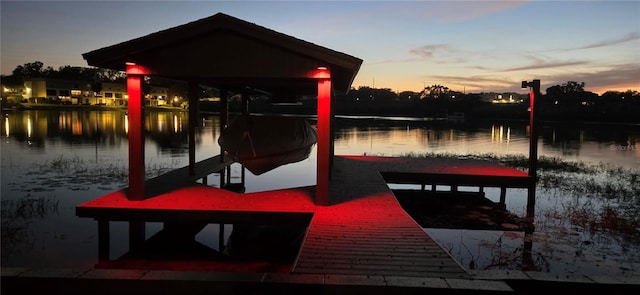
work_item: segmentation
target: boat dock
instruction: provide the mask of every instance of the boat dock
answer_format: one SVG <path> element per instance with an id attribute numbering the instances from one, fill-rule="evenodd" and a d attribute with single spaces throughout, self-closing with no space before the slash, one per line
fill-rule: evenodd
<path id="1" fill-rule="evenodd" d="M 167 224 L 199 224 L 206 223 L 286 225 L 296 223 L 308 223 L 300 249 L 289 269 L 263 271 L 231 270 L 222 266 L 219 271 L 212 265 L 181 264 L 179 270 L 171 269 L 168 264 L 147 268 L 150 264 L 143 264 L 136 267 L 118 268 L 117 264 L 101 263 L 89 270 L 51 270 L 20 268 L 2 269 L 3 293 L 9 294 L 16 290 L 55 290 L 69 294 L 91 293 L 105 294 L 126 288 L 138 294 L 162 294 L 222 292 L 232 294 L 263 294 L 275 292 L 310 292 L 314 294 L 385 294 L 391 292 L 452 294 L 527 293 L 532 284 L 561 288 L 613 288 L 628 291 L 637 289 L 637 284 L 625 279 L 577 277 L 561 278 L 520 271 L 502 272 L 467 272 L 421 228 L 401 207 L 388 187 L 385 177 L 397 182 L 423 184 L 427 187 L 433 182 L 442 183 L 448 174 L 451 190 L 457 185 L 497 186 L 502 187 L 511 182 L 515 187 L 524 187 L 533 180 L 525 173 L 511 168 L 476 160 L 460 160 L 433 158 L 409 158 L 354 156 L 335 156 L 328 206 L 316 206 L 313 201 L 314 187 L 305 187 L 243 194 L 197 183 L 193 180 L 226 165 L 216 157 L 198 163 L 195 170 L 202 173 L 196 176 L 174 171 L 146 182 L 155 188 L 146 192 L 154 195 L 142 201 L 129 201 L 121 190 L 77 206 L 77 216 L 98 220 L 101 260 L 109 257 L 109 239 L 108 224 L 112 221 L 128 221 L 134 224 L 159 221 Z M 206 169 L 201 165 L 213 163 L 219 166 Z M 129 226 L 134 232 L 140 226 Z"/>
<path id="2" fill-rule="evenodd" d="M 98 223 L 99 249 L 98 265 L 108 265 L 110 240 L 109 223 L 115 221 L 126 221 L 130 223 L 129 244 L 132 251 L 145 243 L 145 222 L 164 222 L 166 230 L 175 229 L 175 225 L 198 225 L 195 230 L 179 230 L 184 238 L 184 232 L 190 232 L 185 241 L 190 240 L 204 224 L 262 224 L 277 225 L 307 223 L 308 227 L 297 256 L 289 271 L 273 273 L 276 277 L 297 280 L 305 278 L 325 286 L 341 286 L 345 284 L 357 286 L 414 286 L 418 280 L 421 287 L 457 291 L 456 282 L 461 283 L 460 288 L 471 288 L 476 292 L 488 288 L 493 291 L 511 290 L 505 283 L 497 281 L 475 280 L 442 249 L 402 208 L 387 185 L 383 175 L 388 172 L 396 182 L 401 179 L 400 172 L 410 176 L 436 174 L 457 166 L 469 168 L 481 162 L 452 160 L 345 156 L 335 156 L 330 189 L 329 206 L 316 206 L 313 201 L 315 192 L 312 187 L 306 187 L 242 194 L 198 183 L 197 179 L 220 170 L 229 164 L 216 157 L 197 163 L 194 169 L 197 173 L 189 174 L 186 167 L 146 181 L 147 199 L 140 201 L 126 199 L 126 189 L 112 193 L 77 206 L 76 213 L 79 217 L 96 219 Z M 525 173 L 493 165 L 495 172 L 502 171 L 502 176 L 529 179 Z M 427 183 L 424 178 L 417 183 Z M 450 174 L 456 171 L 447 170 Z"/>

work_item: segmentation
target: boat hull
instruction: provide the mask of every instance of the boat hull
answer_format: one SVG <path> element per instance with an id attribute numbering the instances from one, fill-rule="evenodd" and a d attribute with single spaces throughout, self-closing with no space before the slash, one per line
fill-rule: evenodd
<path id="1" fill-rule="evenodd" d="M 242 115 L 234 118 L 220 136 L 218 142 L 224 151 L 235 160 L 243 165 L 255 175 L 259 175 L 283 165 L 300 161 L 308 158 L 312 147 L 317 143 L 317 131 L 305 119 L 296 117 Z"/>

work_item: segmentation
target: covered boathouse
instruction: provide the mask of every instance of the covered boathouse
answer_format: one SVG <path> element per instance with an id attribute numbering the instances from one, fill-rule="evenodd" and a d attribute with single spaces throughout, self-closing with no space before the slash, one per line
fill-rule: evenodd
<path id="1" fill-rule="evenodd" d="M 401 207 L 386 182 L 421 184 L 425 187 L 446 184 L 454 190 L 460 185 L 483 187 L 530 187 L 532 180 L 526 173 L 506 167 L 472 160 L 419 159 L 357 156 L 334 156 L 332 145 L 332 104 L 336 94 L 347 92 L 362 63 L 361 59 L 301 40 L 218 12 L 213 16 L 84 54 L 89 65 L 127 72 L 129 136 L 129 187 L 76 206 L 76 216 L 97 219 L 99 246 L 96 268 L 71 277 L 58 276 L 56 280 L 40 280 L 40 284 L 29 284 L 26 275 L 3 279 L 3 285 L 22 290 L 47 291 L 70 294 L 110 294 L 125 289 L 134 294 L 184 294 L 229 293 L 256 294 L 277 292 L 349 293 L 386 294 L 390 292 L 416 293 L 431 292 L 450 294 L 508 293 L 514 290 L 503 281 L 490 278 L 478 279 L 466 271 L 423 230 Z M 195 150 L 199 83 L 221 89 L 221 125 L 226 126 L 228 118 L 226 103 L 230 92 L 246 95 L 256 91 L 276 96 L 282 94 L 316 95 L 317 99 L 317 180 L 315 186 L 250 193 L 233 192 L 222 188 L 224 170 L 234 161 L 222 151 L 212 151 L 212 157 L 196 163 Z M 295 256 L 283 270 L 269 267 L 231 269 L 222 264 L 200 260 L 188 262 L 174 260 L 162 265 L 139 256 L 135 264 L 118 264 L 110 252 L 110 222 L 128 222 L 130 252 L 144 252 L 148 243 L 159 241 L 177 247 L 194 244 L 195 236 L 206 224 L 218 224 L 222 234 L 224 224 L 281 226 L 303 223 L 304 229 Z M 145 178 L 142 82 L 146 75 L 182 80 L 189 82 L 189 165 L 151 179 Z M 198 181 L 214 173 L 221 173 L 221 187 L 214 187 Z M 164 229 L 147 239 L 145 223 L 164 223 Z M 226 248 L 220 233 L 219 254 Z"/>

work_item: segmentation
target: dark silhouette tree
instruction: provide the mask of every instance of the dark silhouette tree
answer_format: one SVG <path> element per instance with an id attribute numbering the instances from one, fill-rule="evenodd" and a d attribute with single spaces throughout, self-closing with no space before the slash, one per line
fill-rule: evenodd
<path id="1" fill-rule="evenodd" d="M 31 78 L 42 77 L 44 72 L 43 69 L 44 64 L 40 61 L 36 61 L 32 63 L 27 63 L 18 66 L 13 70 L 12 75 L 18 78 L 23 80 L 26 78 Z"/>
<path id="2" fill-rule="evenodd" d="M 431 99 L 446 98 L 450 98 L 451 92 L 451 91 L 448 87 L 441 85 L 437 84 L 433 84 L 435 85 L 425 87 L 421 93 L 420 94 L 420 98 L 423 99 Z"/>

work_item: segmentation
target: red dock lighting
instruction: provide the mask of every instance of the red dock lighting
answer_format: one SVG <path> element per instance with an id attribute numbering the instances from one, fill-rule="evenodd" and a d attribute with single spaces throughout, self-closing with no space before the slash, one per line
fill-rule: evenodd
<path id="1" fill-rule="evenodd" d="M 144 125 L 143 121 L 144 115 L 142 93 L 143 76 L 149 73 L 148 69 L 143 66 L 130 62 L 126 62 L 127 85 L 128 105 L 128 121 L 129 130 L 128 134 L 129 146 L 129 183 L 128 200 L 143 200 L 145 197 L 145 191 L 144 144 Z"/>
<path id="2" fill-rule="evenodd" d="M 327 66 L 318 66 L 316 70 L 315 69 L 311 75 L 312 78 L 321 79 L 329 79 L 331 78 L 330 71 Z"/>
<path id="3" fill-rule="evenodd" d="M 318 79 L 317 98 L 317 129 L 318 133 L 317 144 L 317 169 L 316 192 L 316 204 L 323 206 L 328 205 L 330 172 L 331 155 L 331 105 L 332 99 L 331 97 L 332 91 L 330 70 L 324 66 L 320 66 L 310 75 L 314 78 Z"/>

